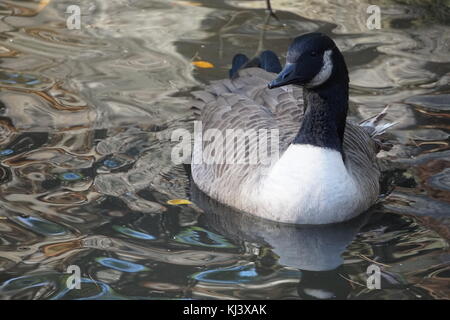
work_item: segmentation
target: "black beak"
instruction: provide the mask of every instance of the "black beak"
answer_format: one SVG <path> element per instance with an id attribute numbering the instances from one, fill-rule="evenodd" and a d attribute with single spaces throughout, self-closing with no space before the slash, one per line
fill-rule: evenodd
<path id="1" fill-rule="evenodd" d="M 296 67 L 296 63 L 286 63 L 286 64 L 281 72 L 279 73 L 277 78 L 268 84 L 268 88 L 271 89 L 283 86 L 294 83 L 297 80 L 295 76 Z"/>

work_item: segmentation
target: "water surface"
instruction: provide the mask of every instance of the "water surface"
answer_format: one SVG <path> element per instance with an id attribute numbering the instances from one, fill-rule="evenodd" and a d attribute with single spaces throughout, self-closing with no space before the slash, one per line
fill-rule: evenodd
<path id="1" fill-rule="evenodd" d="M 342 1 L 273 0 L 280 21 L 266 18 L 265 1 L 195 1 L 137 0 L 81 1 L 81 30 L 68 30 L 66 8 L 75 1 L 5 1 L 0 3 L 0 299 L 144 299 L 165 298 L 226 299 L 244 298 L 251 299 L 450 299 L 450 150 L 449 146 L 450 90 L 450 9 L 446 1 L 369 1 L 381 7 L 382 24 L 380 30 L 367 30 L 367 0 Z M 237 51 L 251 56 L 263 49 L 272 49 L 283 58 L 288 44 L 298 34 L 319 30 L 334 37 L 349 65 L 351 84 L 351 119 L 358 120 L 371 116 L 390 104 L 388 120 L 400 122 L 387 138 L 395 147 L 381 154 L 383 193 L 390 194 L 365 214 L 341 225 L 314 227 L 294 227 L 265 222 L 246 215 L 237 215 L 190 189 L 184 168 L 170 162 L 170 134 L 174 128 L 190 127 L 189 92 L 214 79 L 226 78 L 232 57 Z M 369 290 L 366 285 L 368 266 L 377 265 L 382 273 L 381 290 Z M 67 290 L 68 266 L 80 266 L 83 281 L 79 290 Z M 168 205 L 167 200 L 191 198 L 192 205 Z M 215 67 L 207 69 L 195 68 L 191 61 L 208 61 Z"/>

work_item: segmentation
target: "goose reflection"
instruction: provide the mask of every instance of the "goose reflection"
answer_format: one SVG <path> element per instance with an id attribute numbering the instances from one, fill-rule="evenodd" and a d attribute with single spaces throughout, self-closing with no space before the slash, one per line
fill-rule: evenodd
<path id="1" fill-rule="evenodd" d="M 256 265 L 265 264 L 264 269 L 270 264 L 300 269 L 301 273 L 301 278 L 297 288 L 298 293 L 301 298 L 308 299 L 312 298 L 317 299 L 344 298 L 351 292 L 351 285 L 345 276 L 342 254 L 368 220 L 371 214 L 369 211 L 351 220 L 341 223 L 326 225 L 295 225 L 278 223 L 259 218 L 251 215 L 236 211 L 217 202 L 203 193 L 192 182 L 191 189 L 191 198 L 204 212 L 199 218 L 199 223 L 229 239 L 250 244 L 255 244 L 261 248 L 270 247 L 271 254 L 264 253 L 264 255 Z"/>
<path id="2" fill-rule="evenodd" d="M 244 213 L 235 211 L 228 207 L 224 206 L 207 196 L 192 184 L 191 189 L 191 198 L 204 212 L 199 219 L 201 223 L 207 225 L 211 229 L 231 239 L 248 242 L 271 247 L 273 252 L 279 256 L 279 264 L 304 270 L 313 271 L 327 271 L 337 269 L 343 262 L 342 254 L 368 219 L 370 212 L 366 213 L 346 222 L 327 225 L 295 225 L 278 223 L 260 218 Z"/>

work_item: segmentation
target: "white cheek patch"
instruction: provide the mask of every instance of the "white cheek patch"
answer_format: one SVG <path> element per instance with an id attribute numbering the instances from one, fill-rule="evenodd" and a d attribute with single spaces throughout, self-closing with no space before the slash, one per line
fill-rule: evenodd
<path id="1" fill-rule="evenodd" d="M 315 87 L 320 85 L 327 81 L 330 76 L 332 72 L 333 66 L 332 60 L 331 58 L 332 50 L 326 50 L 323 55 L 323 60 L 321 69 L 317 74 L 311 81 L 307 83 L 306 87 Z"/>

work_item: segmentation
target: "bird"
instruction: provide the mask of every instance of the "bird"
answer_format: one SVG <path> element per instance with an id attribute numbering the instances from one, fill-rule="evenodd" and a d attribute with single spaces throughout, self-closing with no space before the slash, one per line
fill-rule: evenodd
<path id="1" fill-rule="evenodd" d="M 353 123 L 347 119 L 349 99 L 349 76 L 345 59 L 334 41 L 328 35 L 318 32 L 297 36 L 288 48 L 285 64 L 283 68 L 276 54 L 268 49 L 253 59 L 238 53 L 233 59 L 228 79 L 213 81 L 202 90 L 191 92 L 195 99 L 192 105 L 199 128 L 194 134 L 194 143 L 191 162 L 191 176 L 196 186 L 209 197 L 231 208 L 257 216 L 261 218 L 282 223 L 307 225 L 330 224 L 349 220 L 367 210 L 377 201 L 380 191 L 380 170 L 376 155 L 386 146 L 379 138 L 395 123 L 380 123 L 387 113 L 387 107 L 380 113 L 359 123 Z M 271 161 L 262 161 L 262 157 L 257 157 L 256 162 L 247 160 L 265 148 Z M 267 132 L 261 138 L 247 132 Z M 227 158 L 230 145 L 233 157 Z M 258 139 L 265 138 L 265 144 L 260 145 Z M 230 133 L 231 141 L 224 139 Z"/>

